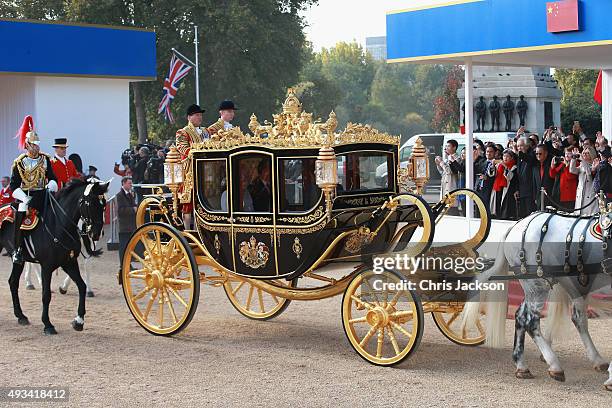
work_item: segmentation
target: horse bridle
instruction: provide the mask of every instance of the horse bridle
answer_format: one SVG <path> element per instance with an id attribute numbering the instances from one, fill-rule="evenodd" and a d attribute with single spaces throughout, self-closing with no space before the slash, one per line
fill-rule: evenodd
<path id="1" fill-rule="evenodd" d="M 86 188 L 83 196 L 79 198 L 78 205 L 80 214 L 83 221 L 83 225 L 80 232 L 81 235 L 87 235 L 93 242 L 93 238 L 91 236 L 91 231 L 95 223 L 92 214 L 92 201 L 91 190 L 94 184 L 89 184 Z M 97 196 L 101 206 L 104 207 L 106 202 L 106 198 L 104 194 Z M 103 221 L 99 223 L 103 225 Z"/>

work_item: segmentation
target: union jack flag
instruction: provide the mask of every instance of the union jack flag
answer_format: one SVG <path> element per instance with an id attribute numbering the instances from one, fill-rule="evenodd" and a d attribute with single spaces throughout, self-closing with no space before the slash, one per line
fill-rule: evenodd
<path id="1" fill-rule="evenodd" d="M 170 109 L 170 103 L 174 98 L 178 89 L 180 82 L 189 72 L 193 67 L 178 57 L 173 52 L 170 64 L 169 72 L 164 82 L 163 89 L 163 96 L 159 105 L 158 113 L 164 112 L 166 119 L 171 123 L 175 122 L 174 118 Z"/>

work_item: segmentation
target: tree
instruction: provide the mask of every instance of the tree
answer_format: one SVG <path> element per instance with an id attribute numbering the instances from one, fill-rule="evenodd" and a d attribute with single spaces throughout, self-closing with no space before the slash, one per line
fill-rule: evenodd
<path id="1" fill-rule="evenodd" d="M 556 69 L 554 76 L 563 92 L 563 96 L 561 102 L 561 125 L 564 132 L 570 132 L 574 121 L 579 121 L 585 134 L 593 138 L 596 132 L 601 129 L 601 107 L 593 99 L 593 93 L 599 72 L 595 70 L 577 69 Z M 609 139 L 612 135 L 604 135 Z"/>
<path id="2" fill-rule="evenodd" d="M 434 99 L 434 114 L 431 120 L 431 127 L 438 132 L 455 132 L 459 126 L 460 112 L 459 101 L 457 95 L 457 91 L 462 87 L 463 81 L 463 70 L 458 66 L 453 66 L 447 74 L 444 84 L 443 93 Z"/>

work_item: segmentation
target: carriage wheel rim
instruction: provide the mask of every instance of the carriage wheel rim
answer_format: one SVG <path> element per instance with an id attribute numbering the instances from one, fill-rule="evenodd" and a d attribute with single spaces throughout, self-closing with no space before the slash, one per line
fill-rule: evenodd
<path id="1" fill-rule="evenodd" d="M 290 302 L 290 300 L 273 295 L 260 288 L 253 286 L 246 278 L 230 277 L 224 284 L 224 289 L 229 300 L 236 309 L 242 314 L 252 319 L 258 320 L 262 320 L 270 318 L 283 311 L 283 307 Z M 280 286 L 289 286 L 280 280 L 273 281 Z"/>
<path id="2" fill-rule="evenodd" d="M 135 232 L 126 246 L 122 267 L 123 289 L 127 304 L 134 317 L 142 327 L 155 334 L 166 335 L 174 333 L 181 329 L 190 316 L 190 312 L 194 305 L 194 299 L 196 295 L 196 283 L 194 277 L 194 272 L 187 249 L 170 229 L 161 225 L 145 225 Z M 145 248 L 141 256 L 137 253 L 136 248 L 139 243 Z M 142 266 L 138 269 L 132 269 L 132 263 L 138 263 Z"/>
<path id="3" fill-rule="evenodd" d="M 480 345 L 484 343 L 486 336 L 485 329 L 483 323 L 484 313 L 480 311 L 480 316 L 477 325 L 475 329 L 479 332 L 479 336 L 472 336 L 469 332 L 461 330 L 461 324 L 463 315 L 461 310 L 450 312 L 432 312 L 432 316 L 436 325 L 445 337 L 454 342 L 461 345 L 472 346 Z"/>
<path id="4" fill-rule="evenodd" d="M 370 272 L 360 274 L 354 278 L 345 291 L 342 307 L 342 316 L 345 333 L 351 345 L 362 358 L 376 365 L 388 366 L 396 364 L 408 357 L 418 344 L 421 334 L 422 315 L 417 305 L 417 301 L 409 291 L 400 291 L 396 293 L 388 292 L 388 297 L 384 296 L 377 300 L 364 300 L 361 295 L 357 293 L 359 289 L 374 273 Z M 409 307 L 398 308 L 397 304 L 401 298 Z M 358 326 L 362 326 L 366 334 L 362 335 L 357 333 Z M 393 273 L 393 279 L 399 282 L 399 277 Z M 375 350 L 371 353 L 369 349 Z"/>

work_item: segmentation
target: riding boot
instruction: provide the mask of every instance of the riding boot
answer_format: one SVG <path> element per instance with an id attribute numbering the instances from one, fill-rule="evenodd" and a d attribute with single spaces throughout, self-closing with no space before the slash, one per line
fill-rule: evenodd
<path id="1" fill-rule="evenodd" d="M 13 263 L 21 265 L 24 263 L 21 251 L 22 251 L 21 247 L 23 242 L 23 230 L 21 230 L 21 225 L 24 218 L 26 214 L 26 212 L 17 211 L 15 216 L 14 225 L 14 250 L 12 254 L 12 259 Z"/>

